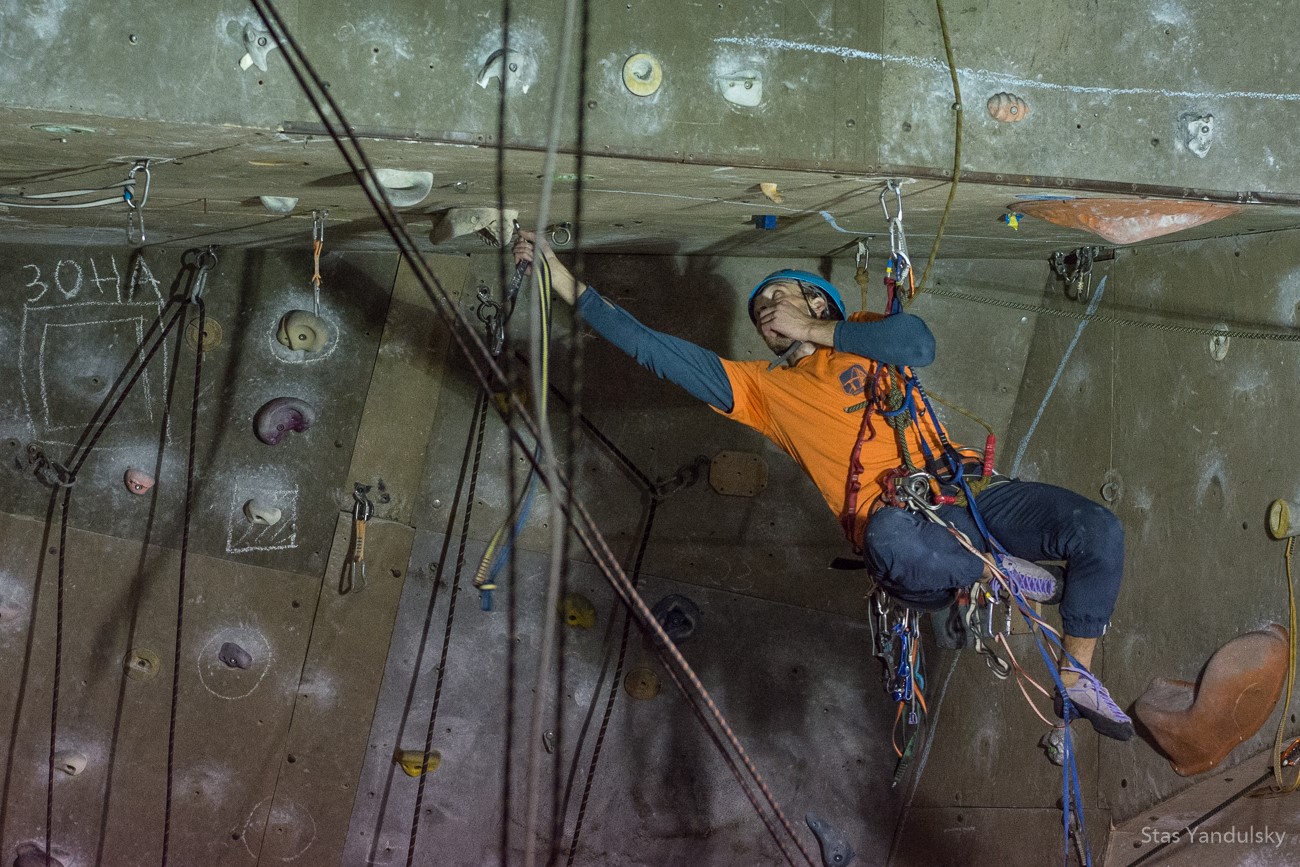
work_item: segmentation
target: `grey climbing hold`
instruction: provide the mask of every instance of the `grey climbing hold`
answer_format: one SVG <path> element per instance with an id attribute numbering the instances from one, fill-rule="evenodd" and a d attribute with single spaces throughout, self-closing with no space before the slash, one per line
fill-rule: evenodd
<path id="1" fill-rule="evenodd" d="M 805 816 L 805 820 L 809 827 L 817 837 L 821 848 L 823 862 L 826 867 L 847 867 L 855 857 L 855 852 L 845 836 L 836 828 L 813 812 L 809 811 Z"/>
<path id="2" fill-rule="evenodd" d="M 236 668 L 246 670 L 252 666 L 253 659 L 250 653 L 234 642 L 224 642 L 220 648 L 218 656 L 222 663 L 231 668 Z"/>
<path id="3" fill-rule="evenodd" d="M 14 867 L 64 867 L 63 862 L 51 856 L 47 856 L 42 848 L 35 843 L 25 842 L 17 846 L 17 855 L 14 862 Z"/>
<path id="4" fill-rule="evenodd" d="M 71 750 L 62 750 L 53 755 L 53 766 L 57 769 L 70 776 L 77 776 L 86 768 L 87 758 L 83 753 Z"/>
<path id="5" fill-rule="evenodd" d="M 659 600 L 652 608 L 652 614 L 673 642 L 680 644 L 692 635 L 696 628 L 701 616 L 698 606 L 687 596 L 676 594 L 670 594 Z"/>

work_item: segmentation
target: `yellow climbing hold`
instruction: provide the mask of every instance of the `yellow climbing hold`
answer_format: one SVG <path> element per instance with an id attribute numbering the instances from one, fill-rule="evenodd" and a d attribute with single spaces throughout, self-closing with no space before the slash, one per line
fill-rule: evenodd
<path id="1" fill-rule="evenodd" d="M 561 604 L 561 614 L 566 625 L 577 628 L 588 629 L 595 625 L 596 611 L 592 602 L 581 593 L 573 592 L 565 595 Z"/>
<path id="2" fill-rule="evenodd" d="M 411 777 L 418 777 L 425 773 L 432 772 L 439 767 L 441 760 L 441 753 L 435 750 L 427 753 L 417 750 L 398 750 L 395 754 L 395 760 L 401 767 L 404 773 Z"/>

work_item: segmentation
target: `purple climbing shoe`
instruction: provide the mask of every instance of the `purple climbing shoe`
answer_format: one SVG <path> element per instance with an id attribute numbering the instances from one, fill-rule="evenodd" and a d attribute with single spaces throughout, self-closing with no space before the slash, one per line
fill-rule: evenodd
<path id="1" fill-rule="evenodd" d="M 1097 732 L 1107 737 L 1121 741 L 1128 741 L 1134 734 L 1134 728 L 1131 720 L 1118 706 L 1098 679 L 1087 670 L 1071 666 L 1061 667 L 1061 673 L 1072 672 L 1079 674 L 1078 680 L 1064 689 L 1073 707 L 1073 714 L 1087 720 Z M 1057 716 L 1064 719 L 1063 700 L 1058 690 L 1054 695 L 1054 708 Z"/>
<path id="2" fill-rule="evenodd" d="M 1057 591 L 1058 585 L 1056 578 L 1044 568 L 1035 563 L 1009 555 L 995 554 L 996 560 L 1000 569 L 1010 582 L 1013 589 L 1027 600 L 1048 603 L 1060 601 Z M 994 580 L 993 584 L 995 598 L 1000 583 Z"/>

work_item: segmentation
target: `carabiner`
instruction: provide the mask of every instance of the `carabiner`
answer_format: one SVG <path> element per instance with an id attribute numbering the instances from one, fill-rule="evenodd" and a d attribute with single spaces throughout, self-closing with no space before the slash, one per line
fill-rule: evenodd
<path id="1" fill-rule="evenodd" d="M 128 243 L 134 247 L 147 241 L 142 210 L 147 202 L 150 188 L 151 178 L 148 159 L 136 160 L 123 184 L 122 199 L 129 208 L 126 234 Z M 136 175 L 143 171 L 144 175 L 144 190 L 137 200 L 135 193 Z"/>
<path id="2" fill-rule="evenodd" d="M 891 223 L 895 220 L 901 221 L 903 217 L 903 208 L 901 192 L 901 184 L 895 179 L 889 179 L 881 190 L 880 197 L 880 202 L 886 221 Z M 897 207 L 897 212 L 894 216 L 890 214 L 886 201 L 886 196 L 891 191 L 894 193 Z"/>
<path id="3" fill-rule="evenodd" d="M 211 245 L 197 255 L 196 268 L 187 302 L 191 304 L 196 303 L 202 296 L 206 288 L 206 282 L 211 271 L 215 269 L 219 261 L 216 252 L 216 247 Z"/>
<path id="4" fill-rule="evenodd" d="M 328 210 L 320 209 L 314 209 L 312 212 L 313 223 L 312 234 L 312 241 L 323 243 L 325 236 L 325 230 L 329 212 Z"/>

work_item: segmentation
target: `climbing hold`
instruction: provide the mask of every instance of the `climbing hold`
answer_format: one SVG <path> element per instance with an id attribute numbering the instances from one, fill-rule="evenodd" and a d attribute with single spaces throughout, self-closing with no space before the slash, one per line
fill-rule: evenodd
<path id="1" fill-rule="evenodd" d="M 733 496 L 754 497 L 766 487 L 768 473 L 766 464 L 760 454 L 746 452 L 723 451 L 714 456 L 709 466 L 709 484 L 719 494 Z"/>
<path id="2" fill-rule="evenodd" d="M 187 323 L 185 331 L 185 338 L 188 345 L 193 349 L 197 350 L 201 348 L 205 352 L 210 351 L 220 345 L 223 333 L 220 323 L 210 315 L 205 317 L 203 330 L 200 335 L 198 317 L 193 318 Z"/>
<path id="3" fill-rule="evenodd" d="M 1020 206 L 1024 213 L 1062 227 L 1089 231 L 1115 244 L 1130 244 L 1180 231 L 1235 215 L 1243 210 L 1243 205 L 1200 201 L 1149 199 L 1130 197 L 1109 198 L 1078 198 L 1062 201 L 1025 201 Z"/>
<path id="4" fill-rule="evenodd" d="M 126 674 L 132 679 L 144 681 L 152 680 L 158 673 L 160 666 L 159 656 L 151 650 L 141 648 L 132 650 L 127 656 L 125 662 Z"/>
<path id="5" fill-rule="evenodd" d="M 250 523 L 263 526 L 270 526 L 279 522 L 282 517 L 282 510 L 255 498 L 244 503 L 243 512 Z"/>
<path id="6" fill-rule="evenodd" d="M 264 208 L 271 213 L 282 215 L 287 215 L 293 212 L 299 201 L 298 197 L 276 196 L 261 195 L 259 199 Z"/>
<path id="7" fill-rule="evenodd" d="M 1291 502 L 1277 498 L 1270 504 L 1268 512 L 1268 527 L 1270 535 L 1279 540 L 1292 536 L 1300 535 L 1300 524 L 1293 523 L 1292 514 L 1300 515 L 1300 502 Z"/>
<path id="8" fill-rule="evenodd" d="M 85 769 L 87 762 L 87 757 L 82 753 L 70 750 L 64 750 L 55 753 L 53 757 L 53 764 L 54 768 L 70 776 L 77 776 Z"/>
<path id="9" fill-rule="evenodd" d="M 768 215 L 753 215 L 752 220 L 756 228 L 760 230 L 772 230 L 776 228 L 777 224 L 777 219 L 776 215 Z"/>
<path id="10" fill-rule="evenodd" d="M 277 333 L 277 342 L 292 350 L 301 350 L 308 353 L 319 351 L 327 346 L 332 334 L 330 327 L 321 317 L 306 310 L 294 309 L 285 314 L 281 319 Z"/>
<path id="11" fill-rule="evenodd" d="M 1113 469 L 1109 469 L 1105 474 L 1100 492 L 1103 500 L 1109 504 L 1114 504 L 1122 497 L 1123 491 L 1123 485 L 1122 478 L 1118 470 Z"/>
<path id="12" fill-rule="evenodd" d="M 673 642 L 680 644 L 693 634 L 701 616 L 698 606 L 688 597 L 678 594 L 670 594 L 659 600 L 650 611 Z"/>
<path id="13" fill-rule="evenodd" d="M 1226 333 L 1229 329 L 1226 323 L 1219 323 L 1214 326 L 1216 331 L 1226 332 L 1224 333 L 1215 335 L 1210 338 L 1209 345 L 1209 349 L 1211 357 L 1214 361 L 1219 362 L 1224 361 L 1229 351 L 1230 341 L 1230 336 Z"/>
<path id="14" fill-rule="evenodd" d="M 1156 676 L 1135 704 L 1135 713 L 1168 758 L 1173 771 L 1183 776 L 1197 775 L 1213 768 L 1239 744 L 1255 735 L 1271 716 L 1285 685 L 1290 651 L 1288 631 L 1277 623 L 1239 636 L 1220 647 L 1201 670 L 1197 683 Z"/>
<path id="15" fill-rule="evenodd" d="M 1007 92 L 999 92 L 990 97 L 986 104 L 987 111 L 992 118 L 1001 122 L 1020 122 L 1029 114 L 1030 109 L 1027 103 L 1020 97 Z"/>
<path id="16" fill-rule="evenodd" d="M 1018 230 L 1020 219 L 1024 217 L 1023 213 L 1009 212 L 1002 215 L 999 219 L 1013 230 Z"/>
<path id="17" fill-rule="evenodd" d="M 765 182 L 759 184 L 760 190 L 765 197 L 774 203 L 781 204 L 784 202 L 784 196 L 779 192 L 777 183 L 771 183 Z"/>
<path id="18" fill-rule="evenodd" d="M 756 69 L 745 69 L 726 75 L 718 76 L 715 81 L 717 87 L 727 102 L 744 107 L 756 107 L 761 103 L 763 89 L 762 74 Z"/>
<path id="19" fill-rule="evenodd" d="M 409 171 L 385 168 L 377 168 L 372 175 L 368 172 L 364 174 L 364 181 L 367 188 L 378 197 L 380 188 L 386 194 L 390 203 L 397 208 L 417 206 L 430 194 L 433 184 L 433 174 L 427 171 Z"/>
<path id="20" fill-rule="evenodd" d="M 155 480 L 153 476 L 141 470 L 130 468 L 125 472 L 124 481 L 127 489 L 132 493 L 138 495 L 142 495 L 151 489 L 155 484 Z"/>
<path id="21" fill-rule="evenodd" d="M 230 668 L 235 668 L 246 670 L 252 666 L 253 660 L 251 654 L 235 642 L 226 642 L 221 645 L 217 656 L 223 664 Z"/>
<path id="22" fill-rule="evenodd" d="M 820 845 L 824 867 L 847 867 L 855 857 L 855 852 L 845 836 L 836 828 L 811 811 L 805 815 L 805 821 L 816 836 Z"/>
<path id="23" fill-rule="evenodd" d="M 269 52 L 278 48 L 278 43 L 269 31 L 263 30 L 250 22 L 245 24 L 242 35 L 246 53 L 240 58 L 239 65 L 242 70 L 247 70 L 255 64 L 262 72 L 268 71 L 267 58 Z"/>
<path id="24" fill-rule="evenodd" d="M 316 418 L 316 411 L 311 405 L 297 398 L 281 397 L 269 401 L 257 411 L 254 421 L 255 433 L 259 440 L 269 445 L 278 445 L 288 431 L 304 432 L 309 429 Z"/>
<path id="25" fill-rule="evenodd" d="M 585 595 L 575 592 L 570 592 L 564 596 L 561 606 L 561 612 L 565 623 L 571 627 L 589 629 L 595 624 L 596 612 L 594 605 Z"/>
<path id="26" fill-rule="evenodd" d="M 17 846 L 17 854 L 13 867 L 64 867 L 63 862 L 51 855 L 47 855 L 43 849 L 35 843 L 25 842 Z"/>
<path id="27" fill-rule="evenodd" d="M 494 79 L 498 81 L 498 88 L 504 91 L 507 87 L 516 88 L 526 94 L 537 78 L 537 71 L 533 62 L 528 56 L 516 50 L 498 49 L 489 55 L 481 67 L 475 81 L 478 86 L 485 89 Z"/>
<path id="28" fill-rule="evenodd" d="M 477 208 L 464 207 L 450 209 L 434 217 L 435 223 L 430 232 L 430 240 L 435 244 L 445 243 L 459 237 L 478 234 L 488 246 L 503 247 L 510 239 L 519 213 L 517 209 Z"/>
<path id="29" fill-rule="evenodd" d="M 441 760 L 440 751 L 434 750 L 427 753 L 417 750 L 397 750 L 394 756 L 396 762 L 409 777 L 416 777 L 434 771 L 439 767 Z"/>
<path id="30" fill-rule="evenodd" d="M 1199 158 L 1205 158 L 1212 144 L 1215 130 L 1215 122 L 1212 114 L 1204 114 L 1184 120 L 1187 133 L 1186 145 L 1187 149 Z"/>
<path id="31" fill-rule="evenodd" d="M 659 89 L 662 83 L 663 73 L 661 65 L 655 57 L 647 53 L 638 53 L 629 57 L 625 62 L 622 72 L 623 81 L 627 89 L 636 96 L 645 97 L 652 95 Z"/>
<path id="32" fill-rule="evenodd" d="M 632 697 L 639 700 L 650 700 L 657 696 L 661 687 L 659 677 L 653 670 L 643 667 L 638 667 L 630 670 L 624 679 L 624 687 L 627 693 Z"/>

